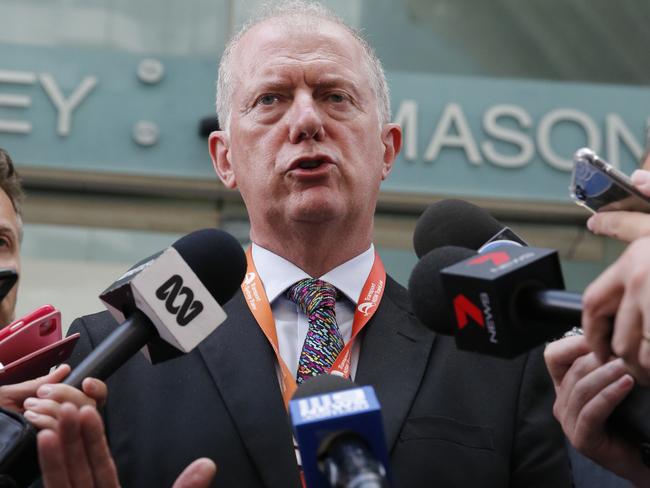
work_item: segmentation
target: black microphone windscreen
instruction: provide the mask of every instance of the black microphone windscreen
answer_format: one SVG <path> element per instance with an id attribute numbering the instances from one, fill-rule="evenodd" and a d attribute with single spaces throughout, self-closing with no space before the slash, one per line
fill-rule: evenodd
<path id="1" fill-rule="evenodd" d="M 333 374 L 322 374 L 309 379 L 299 386 L 291 399 L 298 399 L 355 388 L 358 386 L 352 381 Z"/>
<path id="2" fill-rule="evenodd" d="M 478 249 L 505 227 L 483 209 L 466 201 L 455 199 L 447 199 L 430 204 L 418 220 L 413 237 L 413 243 L 416 255 L 420 258 L 432 250 L 445 245 L 450 245 L 473 249 Z"/>
<path id="3" fill-rule="evenodd" d="M 432 330 L 439 333 L 449 335 L 453 334 L 455 319 L 453 310 L 448 301 L 441 277 L 440 271 L 445 268 L 477 254 L 473 250 L 455 246 L 443 246 L 432 250 L 422 257 L 413 270 L 409 279 L 408 287 L 413 309 L 420 322 Z"/>
<path id="4" fill-rule="evenodd" d="M 195 231 L 182 237 L 175 242 L 173 246 L 219 304 L 225 304 L 238 290 L 244 278 L 247 266 L 245 254 L 240 244 L 231 234 L 218 229 L 211 228 Z"/>

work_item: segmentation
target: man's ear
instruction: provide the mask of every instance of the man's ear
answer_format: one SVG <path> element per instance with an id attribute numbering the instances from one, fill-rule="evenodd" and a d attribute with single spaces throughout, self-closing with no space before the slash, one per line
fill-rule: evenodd
<path id="1" fill-rule="evenodd" d="M 384 148 L 382 176 L 382 180 L 386 178 L 390 172 L 393 166 L 393 164 L 401 149 L 402 143 L 402 130 L 399 124 L 393 123 L 383 125 L 381 137 Z"/>
<path id="2" fill-rule="evenodd" d="M 231 190 L 237 187 L 234 171 L 230 160 L 229 139 L 228 134 L 224 131 L 214 131 L 209 136 L 208 144 L 209 146 L 209 151 L 215 171 L 225 186 Z"/>

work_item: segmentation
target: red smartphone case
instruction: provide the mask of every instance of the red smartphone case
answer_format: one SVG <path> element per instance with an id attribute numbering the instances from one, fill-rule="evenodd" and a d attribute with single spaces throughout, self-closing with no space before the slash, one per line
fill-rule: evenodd
<path id="1" fill-rule="evenodd" d="M 76 333 L 63 339 L 31 353 L 9 364 L 0 370 L 0 385 L 13 384 L 33 379 L 48 374 L 52 367 L 63 362 L 69 357 L 80 334 Z"/>
<path id="2" fill-rule="evenodd" d="M 56 311 L 54 306 L 48 304 L 42 306 L 9 324 L 0 330 L 0 341 L 33 321 L 44 316 Z"/>
<path id="3" fill-rule="evenodd" d="M 15 383 L 35 378 L 48 373 L 53 366 L 66 360 L 71 353 L 79 334 L 75 334 L 63 340 L 61 326 L 61 313 L 50 305 L 40 308 L 1 330 L 10 329 L 0 336 L 0 385 Z"/>

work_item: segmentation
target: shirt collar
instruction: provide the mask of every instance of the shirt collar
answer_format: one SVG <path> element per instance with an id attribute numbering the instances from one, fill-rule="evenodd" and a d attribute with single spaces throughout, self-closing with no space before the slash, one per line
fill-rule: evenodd
<path id="1" fill-rule="evenodd" d="M 268 299 L 270 304 L 287 289 L 297 281 L 310 277 L 307 273 L 294 264 L 272 252 L 260 246 L 252 243 L 252 254 L 254 263 L 265 290 Z M 348 297 L 352 302 L 356 304 L 374 262 L 374 247 L 372 243 L 366 251 L 329 271 L 319 278 L 331 284 Z"/>

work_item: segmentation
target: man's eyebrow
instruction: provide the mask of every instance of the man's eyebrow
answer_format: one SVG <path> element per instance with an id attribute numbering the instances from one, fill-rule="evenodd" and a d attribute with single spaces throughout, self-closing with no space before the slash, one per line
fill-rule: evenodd
<path id="1" fill-rule="evenodd" d="M 0 234 L 9 234 L 15 239 L 17 239 L 17 234 L 14 228 L 6 224 L 4 224 L 0 223 Z"/>

